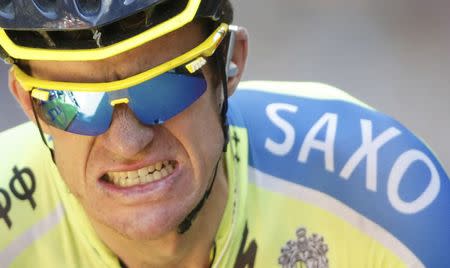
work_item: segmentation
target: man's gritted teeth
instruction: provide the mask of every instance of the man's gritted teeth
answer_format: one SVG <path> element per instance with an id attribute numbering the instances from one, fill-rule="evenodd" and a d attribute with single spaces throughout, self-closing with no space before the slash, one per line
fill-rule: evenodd
<path id="1" fill-rule="evenodd" d="M 176 167 L 176 161 L 169 161 L 165 160 L 152 165 L 135 170 L 130 171 L 108 172 L 100 179 L 108 183 L 110 183 L 123 188 L 130 187 L 147 184 L 164 178 L 172 174 Z"/>

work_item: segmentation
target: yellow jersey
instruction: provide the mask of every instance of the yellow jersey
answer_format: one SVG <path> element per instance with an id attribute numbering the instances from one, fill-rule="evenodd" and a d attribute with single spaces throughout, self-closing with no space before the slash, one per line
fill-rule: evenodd
<path id="1" fill-rule="evenodd" d="M 450 181 L 443 168 L 428 147 L 398 122 L 362 103 L 336 88 L 316 83 L 260 82 L 244 82 L 230 99 L 228 117 L 230 128 L 230 142 L 225 156 L 229 188 L 227 204 L 216 238 L 216 248 L 213 267 L 344 267 L 450 267 Z M 121 267 L 118 258 L 98 237 L 77 200 L 68 190 L 33 124 L 27 123 L 0 133 L 2 151 L 0 173 L 0 267 Z"/>

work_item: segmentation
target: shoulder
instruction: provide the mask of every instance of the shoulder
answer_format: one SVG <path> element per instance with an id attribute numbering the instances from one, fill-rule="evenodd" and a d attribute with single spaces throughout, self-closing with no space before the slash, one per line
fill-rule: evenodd
<path id="1" fill-rule="evenodd" d="M 230 111 L 231 123 L 238 126 L 247 127 L 251 131 L 252 128 L 260 128 L 274 121 L 283 125 L 285 120 L 279 115 L 282 114 L 288 117 L 295 116 L 308 115 L 309 120 L 320 114 L 327 111 L 331 112 L 337 109 L 346 110 L 350 107 L 354 107 L 353 111 L 347 111 L 346 114 L 356 113 L 358 109 L 363 110 L 373 111 L 374 109 L 343 91 L 335 87 L 326 84 L 313 82 L 288 82 L 266 81 L 247 81 L 240 84 L 236 92 L 230 99 Z M 307 125 L 301 124 L 300 128 Z"/>
<path id="2" fill-rule="evenodd" d="M 0 133 L 0 145 L 5 149 L 9 156 L 14 156 L 16 152 L 20 149 L 25 148 L 32 149 L 29 147 L 32 143 L 36 145 L 39 141 L 39 134 L 37 128 L 32 122 L 28 122 L 6 130 Z M 4 154 L 1 158 L 5 158 Z"/>
<path id="3" fill-rule="evenodd" d="M 264 162 L 267 157 L 283 157 L 297 164 L 332 173 L 348 179 L 357 172 L 357 166 L 368 166 L 370 169 L 366 175 L 371 175 L 379 169 L 389 173 L 404 173 L 409 166 L 419 162 L 423 164 L 419 170 L 424 170 L 442 178 L 448 178 L 437 158 L 426 144 L 407 128 L 393 118 L 376 110 L 337 88 L 319 83 L 283 82 L 255 81 L 242 83 L 234 96 L 230 99 L 230 120 L 232 125 L 244 127 L 248 132 L 251 149 L 258 151 L 260 157 L 249 160 L 257 167 L 259 162 Z M 378 188 L 375 181 L 367 183 L 367 189 L 375 192 Z"/>
<path id="4" fill-rule="evenodd" d="M 39 133 L 33 124 L 30 122 L 15 127 L 2 132 L 0 132 L 0 148 L 2 148 L 0 156 L 2 165 L 0 167 L 0 189 L 14 188 L 14 180 L 12 178 L 21 170 L 25 170 L 25 173 L 32 174 L 27 177 L 33 177 L 34 182 L 35 172 L 32 170 L 41 169 L 42 165 L 41 162 L 45 157 L 45 152 L 40 144 Z"/>
<path id="5" fill-rule="evenodd" d="M 31 123 L 26 123 L 0 133 L 1 162 L 0 169 L 0 232 L 1 236 L 0 243 L 0 266 L 9 266 L 12 260 L 19 256 L 25 248 L 30 248 L 34 241 L 37 241 L 58 222 L 61 220 L 63 214 L 52 179 L 54 179 L 56 173 L 50 168 L 51 160 L 47 149 L 43 145 L 36 127 Z"/>
<path id="6" fill-rule="evenodd" d="M 337 88 L 319 83 L 273 82 L 245 82 L 231 99 L 231 114 L 235 115 L 233 123 L 247 130 L 249 143 L 249 176 L 252 184 L 267 191 L 284 195 L 290 199 L 305 202 L 345 220 L 360 231 L 369 235 L 403 258 L 410 249 L 425 266 L 437 267 L 449 260 L 444 250 L 450 246 L 448 226 L 450 222 L 450 180 L 437 158 L 426 144 L 400 123 L 391 117 L 379 112 Z M 404 245 L 404 251 L 395 251 L 396 245 Z M 438 249 L 433 247 L 434 242 L 443 245 Z"/>
<path id="7" fill-rule="evenodd" d="M 30 122 L 28 122 L 2 132 L 0 132 L 0 148 L 2 148 L 0 155 L 1 162 L 0 171 L 2 175 L 0 179 L 0 187 L 5 187 L 8 183 L 4 176 L 9 177 L 6 175 L 16 169 L 24 168 L 33 169 L 41 169 L 43 163 L 45 162 L 48 152 L 43 145 L 38 131 L 34 124 Z"/>
<path id="8" fill-rule="evenodd" d="M 292 99 L 299 98 L 304 98 L 322 100 L 338 100 L 356 104 L 370 108 L 367 105 L 340 89 L 327 84 L 316 82 L 300 82 L 278 81 L 247 81 L 240 83 L 235 95 L 237 99 L 245 99 L 246 95 L 251 95 L 255 96 L 258 95 L 263 98 L 270 99 L 278 97 L 287 97 Z"/>

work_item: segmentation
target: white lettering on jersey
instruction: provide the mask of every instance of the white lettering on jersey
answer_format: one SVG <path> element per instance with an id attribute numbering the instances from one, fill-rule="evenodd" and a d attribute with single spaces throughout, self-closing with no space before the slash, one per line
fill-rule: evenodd
<path id="1" fill-rule="evenodd" d="M 440 190 L 440 176 L 435 166 L 429 158 L 423 153 L 417 150 L 409 150 L 401 155 L 396 161 L 390 173 L 387 188 L 388 199 L 393 207 L 400 212 L 407 214 L 413 214 L 422 210 L 431 204 L 435 199 L 437 197 Z M 400 184 L 408 168 L 416 161 L 420 161 L 427 166 L 431 174 L 430 182 L 425 190 L 418 198 L 411 202 L 406 202 L 401 199 L 398 193 Z"/>
<path id="2" fill-rule="evenodd" d="M 361 122 L 362 144 L 361 145 L 350 158 L 344 166 L 340 173 L 340 177 L 348 180 L 353 172 L 365 157 L 367 159 L 366 164 L 366 188 L 376 193 L 377 189 L 377 168 L 378 150 L 388 142 L 394 138 L 400 135 L 402 133 L 397 129 L 392 127 L 385 131 L 373 140 L 372 125 L 371 121 L 362 119 Z"/>
<path id="3" fill-rule="evenodd" d="M 304 141 L 299 153 L 298 157 L 298 161 L 302 163 L 306 163 L 308 159 L 310 151 L 314 149 L 324 152 L 325 160 L 325 166 L 326 170 L 330 172 L 334 172 L 334 146 L 336 134 L 338 115 L 331 113 L 325 113 L 313 126 L 307 134 Z M 323 141 L 316 139 L 317 135 L 323 127 L 326 127 L 326 131 L 325 140 Z"/>
<path id="4" fill-rule="evenodd" d="M 417 150 L 410 150 L 405 152 L 398 157 L 390 171 L 387 183 L 387 193 L 389 201 L 394 209 L 402 213 L 409 214 L 415 214 L 429 206 L 436 198 L 440 190 L 440 177 L 436 167 L 427 155 Z M 370 191 L 377 192 L 378 151 L 390 141 L 401 134 L 401 131 L 394 127 L 389 128 L 373 139 L 372 122 L 362 118 L 360 122 L 361 128 L 362 144 L 352 155 L 348 160 L 339 174 L 341 178 L 348 180 L 357 167 L 366 158 L 366 189 Z M 333 113 L 325 113 L 311 128 L 306 135 L 299 152 L 297 160 L 301 163 L 306 163 L 310 152 L 314 149 L 324 152 L 325 162 L 325 169 L 330 172 L 335 172 L 334 167 L 335 140 L 337 132 L 338 115 Z M 283 103 L 271 103 L 266 108 L 266 113 L 270 121 L 276 126 L 281 129 L 285 136 L 285 140 L 281 143 L 277 143 L 270 138 L 266 138 L 265 143 L 265 148 L 274 155 L 281 156 L 287 155 L 292 149 L 296 138 L 294 126 L 289 122 L 281 117 L 278 112 L 283 111 L 294 113 L 298 112 L 298 107 L 294 105 Z M 411 202 L 406 202 L 400 198 L 398 190 L 406 172 L 413 163 L 418 161 L 424 163 L 430 171 L 431 175 L 430 183 L 417 199 Z M 325 127 L 325 139 L 321 140 L 317 139 L 318 134 Z"/>
<path id="5" fill-rule="evenodd" d="M 282 118 L 278 115 L 278 111 L 283 110 L 292 113 L 297 113 L 298 107 L 293 105 L 282 103 L 271 103 L 266 108 L 266 113 L 269 119 L 284 132 L 285 136 L 285 140 L 280 144 L 275 142 L 269 138 L 266 139 L 265 144 L 265 148 L 275 155 L 282 156 L 287 155 L 293 147 L 295 140 L 295 130 L 293 126 L 288 122 Z"/>

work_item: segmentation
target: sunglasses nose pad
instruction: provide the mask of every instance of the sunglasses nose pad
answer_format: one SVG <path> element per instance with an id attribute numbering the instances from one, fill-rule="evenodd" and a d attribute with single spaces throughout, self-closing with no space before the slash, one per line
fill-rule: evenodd
<path id="1" fill-rule="evenodd" d="M 162 124 L 164 121 L 158 119 L 153 122 L 149 124 L 145 119 L 145 116 L 141 114 L 137 114 L 132 105 L 131 106 L 130 96 L 128 96 L 128 92 L 127 91 L 129 90 L 125 90 L 125 92 L 112 92 L 108 93 L 110 100 L 110 105 L 111 105 L 113 109 L 115 109 L 122 106 L 123 105 L 127 105 L 131 110 L 131 111 L 136 118 L 142 123 L 148 125 Z M 127 97 L 125 97 L 117 98 L 113 99 L 113 96 L 125 96 L 123 95 L 127 95 Z"/>
<path id="2" fill-rule="evenodd" d="M 127 104 L 129 103 L 129 99 L 127 98 L 119 98 L 121 99 L 117 99 L 111 100 L 110 104 L 114 107 L 116 105 L 123 104 Z"/>

